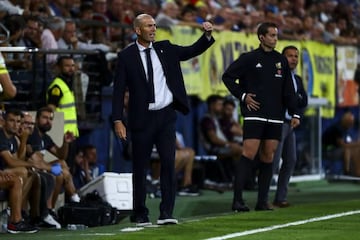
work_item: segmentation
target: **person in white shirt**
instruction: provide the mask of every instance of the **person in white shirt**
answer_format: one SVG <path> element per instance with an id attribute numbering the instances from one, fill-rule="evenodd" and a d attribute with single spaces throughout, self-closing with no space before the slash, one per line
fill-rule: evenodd
<path id="1" fill-rule="evenodd" d="M 70 20 L 66 20 L 65 23 L 64 31 L 61 38 L 58 41 L 58 45 L 59 49 L 71 49 L 92 50 L 97 50 L 97 49 L 105 52 L 109 52 L 112 48 L 102 43 L 97 44 L 89 42 L 83 42 L 78 39 L 77 34 L 77 29 L 76 24 L 74 21 Z"/>

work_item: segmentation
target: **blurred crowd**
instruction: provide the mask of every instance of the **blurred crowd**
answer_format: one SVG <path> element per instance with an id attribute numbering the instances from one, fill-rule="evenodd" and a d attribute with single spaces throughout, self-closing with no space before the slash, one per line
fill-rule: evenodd
<path id="1" fill-rule="evenodd" d="M 51 32 L 57 43 L 66 33 L 70 36 L 67 42 L 75 46 L 77 42 L 92 44 L 104 44 L 102 50 L 115 52 L 125 46 L 135 38 L 131 26 L 134 17 L 140 13 L 147 13 L 153 16 L 156 20 L 158 27 L 168 28 L 174 25 L 188 25 L 194 27 L 201 26 L 202 21 L 212 21 L 217 31 L 227 30 L 240 32 L 253 33 L 260 22 L 269 21 L 275 22 L 279 27 L 280 33 L 279 37 L 283 39 L 298 40 L 314 40 L 327 43 L 348 44 L 355 45 L 359 43 L 360 19 L 360 1 L 355 0 L 216 0 L 67 0 L 2 0 L 0 4 L 0 20 L 9 31 L 10 38 L 2 44 L 13 46 L 22 46 L 43 48 L 47 49 L 56 48 L 55 41 L 50 44 L 48 38 L 44 37 Z M 76 23 L 76 28 L 66 29 L 64 22 L 71 20 Z"/>

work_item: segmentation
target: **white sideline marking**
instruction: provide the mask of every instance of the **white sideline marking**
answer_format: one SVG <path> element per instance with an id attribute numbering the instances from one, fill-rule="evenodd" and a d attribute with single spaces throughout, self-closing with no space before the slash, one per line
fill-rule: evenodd
<path id="1" fill-rule="evenodd" d="M 256 229 L 244 231 L 225 235 L 217 237 L 205 239 L 206 240 L 223 240 L 237 237 L 249 235 L 264 232 L 271 231 L 277 229 L 284 228 L 292 226 L 302 225 L 308 223 L 320 221 L 347 216 L 351 215 L 360 214 L 360 210 L 355 210 L 357 211 L 352 211 L 341 213 L 329 215 L 321 217 L 311 218 L 310 219 L 293 222 L 288 223 L 284 224 L 271 226 L 263 228 Z"/>

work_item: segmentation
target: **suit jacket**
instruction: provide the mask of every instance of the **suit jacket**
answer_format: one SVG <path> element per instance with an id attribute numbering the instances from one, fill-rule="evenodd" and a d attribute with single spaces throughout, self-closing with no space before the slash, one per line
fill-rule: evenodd
<path id="1" fill-rule="evenodd" d="M 133 43 L 121 51 L 118 55 L 118 59 L 114 82 L 112 112 L 113 110 L 113 120 L 123 120 L 124 94 L 127 87 L 129 91 L 129 108 L 128 121 L 130 129 L 140 129 L 145 127 L 147 118 L 148 108 L 148 95 L 146 74 L 142 63 L 140 53 L 137 45 Z M 153 43 L 153 47 L 157 54 L 162 65 L 167 85 L 173 96 L 173 105 L 175 109 L 185 114 L 189 112 L 189 106 L 182 73 L 181 70 L 180 61 L 184 61 L 201 54 L 213 44 L 215 40 L 212 37 L 210 40 L 203 34 L 196 42 L 189 46 L 181 46 L 175 45 L 166 40 Z"/>
<path id="2" fill-rule="evenodd" d="M 296 98 L 297 96 L 297 106 L 300 111 L 298 112 L 303 113 L 304 108 L 308 105 L 308 97 L 303 85 L 302 78 L 298 75 L 295 74 L 294 76 L 296 81 L 297 87 Z"/>

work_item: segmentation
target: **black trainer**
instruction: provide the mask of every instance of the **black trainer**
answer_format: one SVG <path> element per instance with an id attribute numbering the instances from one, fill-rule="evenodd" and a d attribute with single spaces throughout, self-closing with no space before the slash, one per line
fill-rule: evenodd
<path id="1" fill-rule="evenodd" d="M 255 209 L 257 211 L 270 211 L 274 210 L 273 206 L 268 203 L 257 203 Z"/>
<path id="2" fill-rule="evenodd" d="M 21 233 L 35 233 L 39 231 L 39 229 L 38 228 L 33 226 L 29 224 L 24 221 L 21 221 L 17 223 L 8 223 L 7 228 L 7 232 L 10 233 L 14 234 Z"/>
<path id="3" fill-rule="evenodd" d="M 200 194 L 200 193 L 197 187 L 193 185 L 191 185 L 184 187 L 180 188 L 177 194 L 179 195 L 177 196 L 199 196 Z"/>
<path id="4" fill-rule="evenodd" d="M 164 213 L 162 213 L 158 219 L 157 222 L 158 225 L 167 225 L 178 224 L 178 220 L 171 216 L 171 215 Z"/>
<path id="5" fill-rule="evenodd" d="M 131 215 L 130 217 L 130 221 L 136 224 L 137 227 L 142 227 L 152 225 L 152 224 L 149 219 L 148 216 L 139 216 Z"/>
<path id="6" fill-rule="evenodd" d="M 249 212 L 250 210 L 248 206 L 246 206 L 243 202 L 239 202 L 237 201 L 235 202 L 234 202 L 232 206 L 232 210 L 236 212 Z"/>

